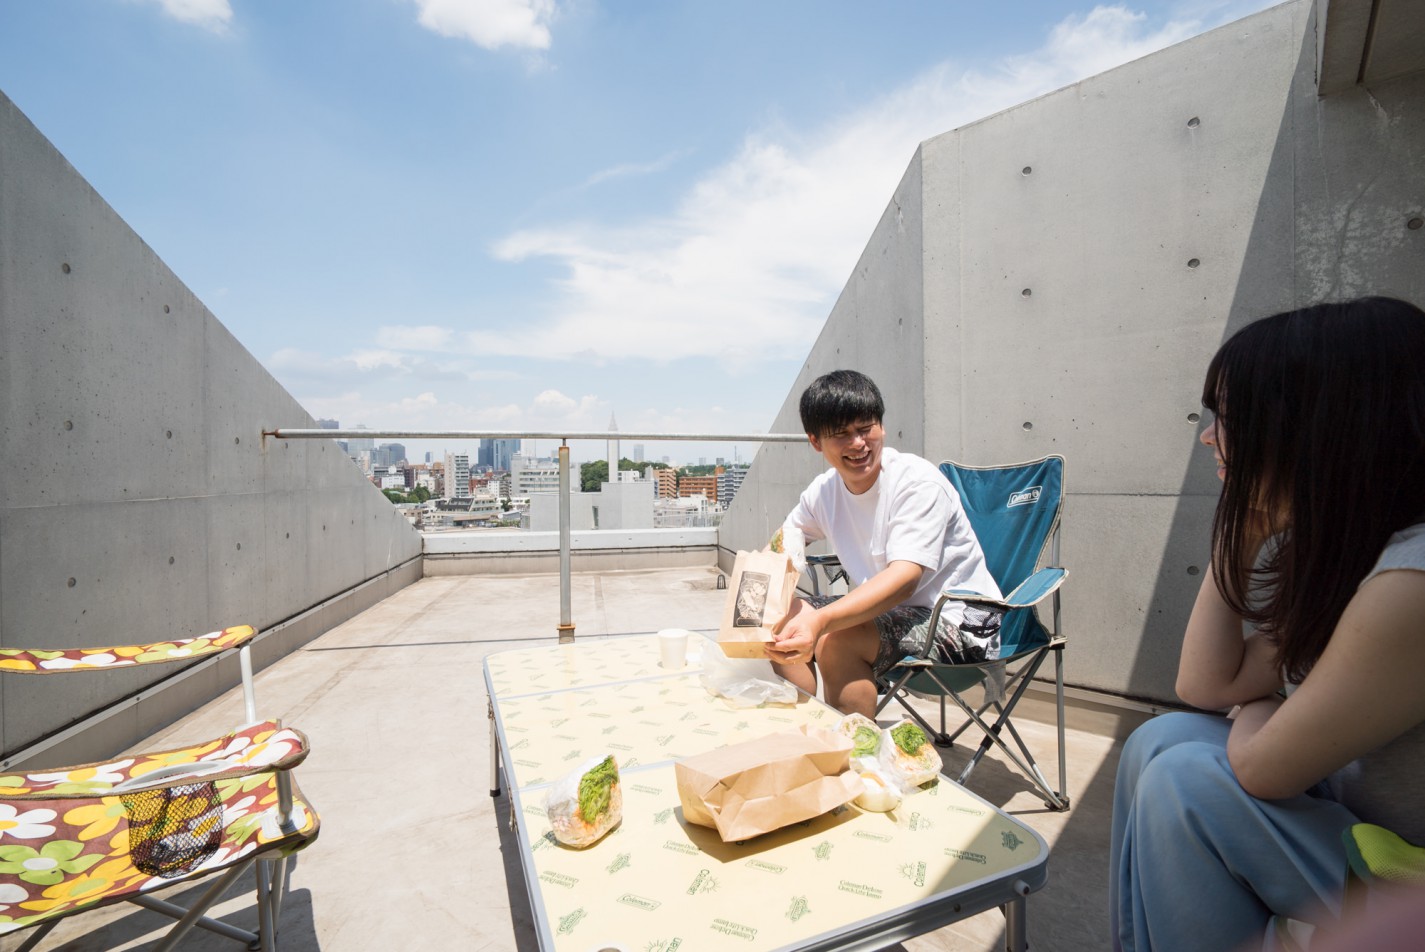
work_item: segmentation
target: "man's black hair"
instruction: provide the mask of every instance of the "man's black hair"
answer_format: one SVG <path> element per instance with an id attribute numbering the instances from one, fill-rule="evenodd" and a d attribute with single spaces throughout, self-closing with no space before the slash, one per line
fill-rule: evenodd
<path id="1" fill-rule="evenodd" d="M 818 378 L 801 394 L 799 410 L 804 432 L 819 438 L 858 423 L 870 421 L 881 423 L 884 415 L 884 403 L 880 392 L 875 383 L 864 374 L 851 370 L 836 370 Z"/>

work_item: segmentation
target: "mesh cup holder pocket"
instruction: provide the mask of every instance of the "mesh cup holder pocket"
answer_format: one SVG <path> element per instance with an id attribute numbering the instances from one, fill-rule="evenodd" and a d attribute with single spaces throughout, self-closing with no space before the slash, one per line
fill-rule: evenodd
<path id="1" fill-rule="evenodd" d="M 223 838 L 222 805 L 213 782 L 195 782 L 124 794 L 121 798 L 128 816 L 130 854 L 135 867 L 149 875 L 172 878 L 189 873 L 216 852 Z"/>

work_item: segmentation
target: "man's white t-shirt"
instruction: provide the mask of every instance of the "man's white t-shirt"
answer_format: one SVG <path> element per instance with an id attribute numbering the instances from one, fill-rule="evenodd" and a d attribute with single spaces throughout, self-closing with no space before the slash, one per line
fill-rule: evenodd
<path id="1" fill-rule="evenodd" d="M 785 523 L 801 530 L 808 542 L 826 538 L 854 585 L 862 584 L 895 561 L 910 561 L 925 568 L 919 587 L 902 604 L 932 608 L 939 593 L 947 588 L 964 588 L 994 597 L 1002 596 L 985 563 L 984 555 L 955 489 L 936 466 L 919 457 L 883 447 L 880 472 L 874 485 L 860 496 L 851 493 L 835 469 L 830 469 L 810 483 Z M 964 603 L 950 602 L 941 616 L 950 624 L 959 625 Z"/>

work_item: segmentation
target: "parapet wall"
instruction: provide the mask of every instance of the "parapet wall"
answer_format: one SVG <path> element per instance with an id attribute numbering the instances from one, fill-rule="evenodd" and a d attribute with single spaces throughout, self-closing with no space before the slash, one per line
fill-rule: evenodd
<path id="1" fill-rule="evenodd" d="M 887 443 L 931 458 L 986 464 L 1063 454 L 1068 488 L 1061 560 L 1072 574 L 1064 589 L 1063 627 L 1071 639 L 1065 675 L 1073 685 L 1170 703 L 1183 626 L 1206 567 L 1209 528 L 1218 490 L 1210 455 L 1198 447 L 1201 376 L 1222 338 L 1253 318 L 1318 301 L 1376 292 L 1425 303 L 1425 193 L 1425 72 L 1318 98 L 1316 86 L 1317 3 L 1294 0 L 921 144 L 770 431 L 796 431 L 799 392 L 816 376 L 840 366 L 861 369 L 877 380 L 887 401 Z M 766 446 L 759 452 L 719 536 L 723 553 L 762 545 L 822 463 L 808 447 Z"/>
<path id="2" fill-rule="evenodd" d="M 0 487 L 0 647 L 90 647 L 187 637 L 238 623 L 273 630 L 255 652 L 260 663 L 271 660 L 420 575 L 421 537 L 332 443 L 264 440 L 263 428 L 316 424 L 6 97 L 0 94 L 0 454 L 10 474 Z M 173 691 L 150 689 L 178 666 L 166 665 L 94 677 L 0 677 L 0 761 L 125 698 L 124 712 L 52 754 L 69 762 L 107 756 L 216 695 L 233 679 L 232 667 L 212 665 Z"/>

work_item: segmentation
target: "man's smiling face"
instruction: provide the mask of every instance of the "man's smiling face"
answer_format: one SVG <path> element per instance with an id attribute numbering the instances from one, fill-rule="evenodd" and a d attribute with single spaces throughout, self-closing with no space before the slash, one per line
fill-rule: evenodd
<path id="1" fill-rule="evenodd" d="M 850 491 L 857 496 L 874 486 L 880 471 L 884 432 L 881 421 L 864 420 L 819 436 L 808 434 L 809 442 L 841 476 Z"/>

